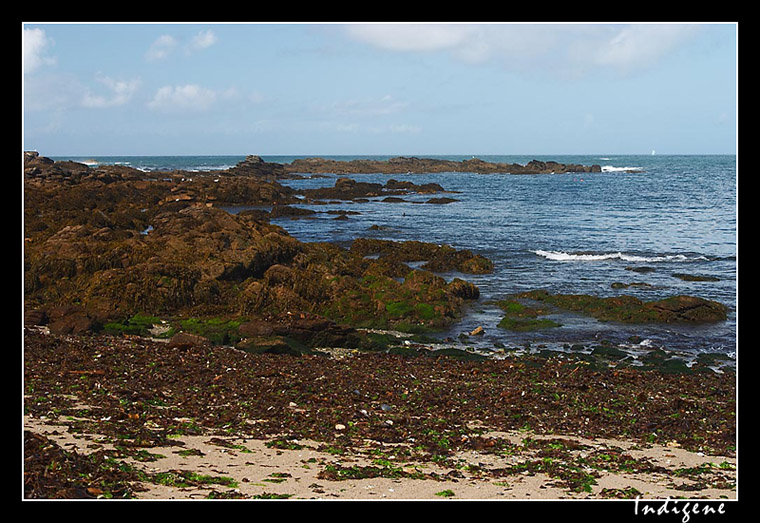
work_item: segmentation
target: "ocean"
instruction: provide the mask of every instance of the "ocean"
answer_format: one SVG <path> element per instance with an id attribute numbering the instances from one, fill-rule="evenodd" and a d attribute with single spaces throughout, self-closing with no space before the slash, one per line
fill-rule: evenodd
<path id="1" fill-rule="evenodd" d="M 498 345 L 514 351 L 565 350 L 574 343 L 589 346 L 608 340 L 635 353 L 657 347 L 690 359 L 702 352 L 725 354 L 735 361 L 737 354 L 738 239 L 737 158 L 733 155 L 611 155 L 477 156 L 487 162 L 521 163 L 539 160 L 602 166 L 602 173 L 527 175 L 452 173 L 393 175 L 371 174 L 352 175 L 357 180 L 385 183 L 390 178 L 418 183 L 439 183 L 458 201 L 444 205 L 419 205 L 431 195 L 407 196 L 405 202 L 334 203 L 312 207 L 318 211 L 335 210 L 359 211 L 345 220 L 334 220 L 334 215 L 321 212 L 313 219 L 273 219 L 298 240 L 331 242 L 347 246 L 358 237 L 443 243 L 484 255 L 495 263 L 495 271 L 487 275 L 443 274 L 444 278 L 462 277 L 478 285 L 482 297 L 468 308 L 462 321 L 437 337 L 455 345 L 465 343 L 475 349 Z M 545 289 L 552 293 L 591 294 L 599 296 L 634 295 L 646 301 L 684 294 L 720 301 L 731 309 L 727 322 L 697 326 L 608 324 L 578 314 L 560 313 L 555 317 L 562 327 L 523 334 L 506 331 L 496 326 L 503 314 L 491 301 L 532 289 Z M 53 157 L 93 164 L 122 164 L 149 171 L 226 169 L 245 159 L 241 156 L 165 156 Z M 335 175 L 280 182 L 297 189 L 335 185 Z M 261 156 L 267 162 L 289 163 L 304 156 Z M 364 158 L 387 160 L 393 156 L 323 156 L 341 160 Z M 480 325 L 486 331 L 484 336 L 460 338 Z M 463 160 L 472 156 L 417 155 L 428 158 Z M 674 275 L 706 276 L 707 281 L 687 281 Z M 620 289 L 612 283 L 643 284 Z"/>

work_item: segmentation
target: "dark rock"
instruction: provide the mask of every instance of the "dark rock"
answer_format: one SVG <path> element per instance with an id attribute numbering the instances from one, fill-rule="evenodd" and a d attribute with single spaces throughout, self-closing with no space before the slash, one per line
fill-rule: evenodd
<path id="1" fill-rule="evenodd" d="M 42 310 L 37 309 L 25 311 L 24 316 L 24 325 L 46 325 L 49 321 L 47 313 Z"/>
<path id="2" fill-rule="evenodd" d="M 250 155 L 233 167 L 225 171 L 228 174 L 239 176 L 250 176 L 262 179 L 272 180 L 289 177 L 289 174 L 281 164 L 265 162 L 261 157 L 254 155 Z"/>
<path id="3" fill-rule="evenodd" d="M 341 161 L 318 158 L 312 158 L 295 160 L 290 164 L 284 166 L 287 171 L 293 173 L 331 173 L 339 175 L 381 173 L 390 174 L 429 173 L 454 172 L 469 172 L 485 174 L 492 173 L 530 174 L 564 173 L 573 172 L 584 173 L 588 172 L 595 173 L 601 172 L 601 166 L 597 165 L 588 166 L 573 164 L 564 164 L 556 162 L 545 162 L 534 160 L 525 165 L 486 162 L 475 158 L 459 162 L 455 161 L 409 157 L 396 157 L 386 161 L 364 160 Z M 408 182 L 397 182 L 393 180 L 396 184 L 403 184 Z"/>
<path id="4" fill-rule="evenodd" d="M 447 286 L 446 292 L 452 295 L 467 300 L 474 300 L 479 298 L 480 292 L 476 285 L 461 279 L 455 277 Z"/>
<path id="5" fill-rule="evenodd" d="M 720 281 L 720 279 L 716 277 L 686 274 L 682 273 L 675 273 L 671 275 L 676 278 L 680 279 L 684 281 L 697 282 L 711 282 Z"/>
<path id="6" fill-rule="evenodd" d="M 308 352 L 305 348 L 299 347 L 286 339 L 282 337 L 274 337 L 270 338 L 253 338 L 243 340 L 236 345 L 236 348 L 248 352 L 258 354 L 274 354 L 298 356 Z"/>
<path id="7" fill-rule="evenodd" d="M 442 197 L 440 198 L 432 198 L 426 201 L 425 203 L 432 204 L 445 204 L 452 203 L 458 201 L 458 200 L 451 198 L 446 197 Z"/>
<path id="8" fill-rule="evenodd" d="M 49 313 L 50 317 L 50 322 L 48 326 L 51 333 L 61 335 L 85 333 L 93 329 L 96 325 L 95 319 L 89 315 L 83 307 L 75 306 L 64 306 L 51 309 Z"/>
<path id="9" fill-rule="evenodd" d="M 621 289 L 633 287 L 636 288 L 652 288 L 652 285 L 644 282 L 633 282 L 629 283 L 615 282 L 611 284 L 611 288 L 616 289 Z"/>
<path id="10" fill-rule="evenodd" d="M 186 332 L 178 332 L 172 336 L 168 343 L 168 348 L 187 348 L 206 345 L 209 344 L 209 340 L 201 336 Z"/>
<path id="11" fill-rule="evenodd" d="M 386 240 L 359 238 L 352 243 L 351 250 L 362 256 L 379 254 L 382 258 L 403 262 L 426 261 L 422 268 L 433 272 L 440 272 L 457 271 L 472 274 L 483 274 L 490 273 L 493 269 L 493 263 L 483 256 L 474 254 L 468 250 L 457 250 L 450 246 L 416 241 L 397 242 Z"/>
<path id="12" fill-rule="evenodd" d="M 269 214 L 269 218 L 293 217 L 308 216 L 316 214 L 314 210 L 298 207 L 294 207 L 287 205 L 274 205 Z"/>
<path id="13" fill-rule="evenodd" d="M 644 266 L 646 267 L 627 267 L 624 269 L 631 271 L 641 273 L 648 273 L 655 272 L 656 269 L 652 267 L 648 267 Z"/>

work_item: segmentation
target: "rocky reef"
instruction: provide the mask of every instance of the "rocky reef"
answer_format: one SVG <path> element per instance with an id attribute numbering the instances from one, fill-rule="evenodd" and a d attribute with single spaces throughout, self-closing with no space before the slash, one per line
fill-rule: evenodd
<path id="1" fill-rule="evenodd" d="M 333 187 L 328 187 L 302 190 L 301 193 L 306 197 L 307 201 L 320 200 L 358 200 L 376 197 L 398 197 L 408 194 L 429 194 L 445 192 L 444 188 L 438 184 L 432 183 L 418 185 L 408 181 L 399 181 L 391 179 L 384 184 L 358 181 L 348 177 L 339 177 Z"/>
<path id="2" fill-rule="evenodd" d="M 417 332 L 439 329 L 459 318 L 464 302 L 479 297 L 477 287 L 459 278 L 449 282 L 433 273 L 450 270 L 473 272 L 490 270 L 489 261 L 464 250 L 417 242 L 393 248 L 397 255 L 379 258 L 368 257 L 368 247 L 345 249 L 332 244 L 299 242 L 267 219 L 287 213 L 288 204 L 323 195 L 301 194 L 276 182 L 283 170 L 251 156 L 230 170 L 203 173 L 173 172 L 147 173 L 124 166 L 91 167 L 73 162 L 56 162 L 35 154 L 26 154 L 24 174 L 24 256 L 25 322 L 46 325 L 57 334 L 105 331 L 145 333 L 164 324 L 163 333 L 186 332 L 237 344 L 249 350 L 302 351 L 317 345 L 357 346 L 368 341 L 356 333 L 357 326 Z M 332 191 L 347 197 L 366 196 L 376 190 L 383 193 L 436 192 L 444 189 L 390 181 L 384 187 L 339 179 Z M 272 213 L 252 211 L 232 214 L 218 207 L 233 205 L 264 206 L 273 209 Z M 405 264 L 412 259 L 429 259 L 427 270 L 416 270 Z"/>
<path id="3" fill-rule="evenodd" d="M 513 163 L 499 163 L 487 162 L 477 158 L 460 161 L 410 157 L 396 157 L 386 161 L 378 160 L 358 160 L 344 161 L 320 158 L 298 159 L 284 166 L 287 171 L 293 173 L 313 173 L 356 174 L 379 173 L 387 174 L 465 172 L 484 174 L 532 174 L 601 172 L 601 166 L 597 165 L 588 166 L 576 164 L 566 164 L 553 161 L 548 162 L 533 160 L 524 165 Z"/>

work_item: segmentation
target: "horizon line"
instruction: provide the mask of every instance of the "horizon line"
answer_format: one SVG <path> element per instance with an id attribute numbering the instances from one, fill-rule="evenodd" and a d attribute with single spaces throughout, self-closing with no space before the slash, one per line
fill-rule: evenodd
<path id="1" fill-rule="evenodd" d="M 638 152 L 599 152 L 577 153 L 538 153 L 534 152 L 520 153 L 387 153 L 259 153 L 255 152 L 249 153 L 186 153 L 178 154 L 174 153 L 144 154 L 116 154 L 112 153 L 100 154 L 85 154 L 71 153 L 46 155 L 37 149 L 24 149 L 24 152 L 37 152 L 40 156 L 55 157 L 177 157 L 208 157 L 253 156 L 268 157 L 279 156 L 302 157 L 348 156 L 363 157 L 383 156 L 396 157 L 413 157 L 422 158 L 434 156 L 468 156 L 475 158 L 486 156 L 718 156 L 737 155 L 737 152 L 707 152 L 703 153 L 683 152 L 652 153 Z"/>

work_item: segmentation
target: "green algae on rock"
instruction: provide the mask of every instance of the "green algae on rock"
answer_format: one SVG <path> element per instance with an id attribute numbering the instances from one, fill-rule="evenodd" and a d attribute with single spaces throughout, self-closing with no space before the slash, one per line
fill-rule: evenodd
<path id="1" fill-rule="evenodd" d="M 508 299 L 495 302 L 506 314 L 498 324 L 499 327 L 509 330 L 522 332 L 531 331 L 548 328 L 558 327 L 562 325 L 548 318 L 538 318 L 546 313 L 544 310 L 529 307 L 517 301 Z"/>
<path id="2" fill-rule="evenodd" d="M 625 323 L 703 323 L 723 321 L 727 318 L 728 308 L 724 305 L 714 301 L 692 296 L 676 296 L 654 301 L 645 302 L 635 297 L 625 295 L 605 298 L 587 295 L 561 294 L 551 294 L 544 290 L 535 290 L 519 294 L 518 297 L 530 299 L 565 309 L 590 315 L 598 320 Z"/>
<path id="3" fill-rule="evenodd" d="M 442 272 L 455 271 L 472 274 L 486 274 L 493 271 L 493 262 L 481 255 L 475 254 L 468 250 L 458 250 L 451 246 L 419 241 L 397 241 L 362 238 L 358 238 L 352 243 L 351 251 L 363 256 L 379 255 L 381 259 L 386 259 L 401 262 L 426 262 L 421 268 L 427 270 L 435 272 Z"/>
<path id="4" fill-rule="evenodd" d="M 172 183 L 146 184 L 152 197 L 140 201 L 140 194 L 127 190 L 123 194 L 135 201 L 123 201 L 115 187 L 103 191 L 109 206 L 94 212 L 105 220 L 121 209 L 144 205 L 145 212 L 136 214 L 141 220 L 108 221 L 108 225 L 91 223 L 92 210 L 76 213 L 76 204 L 63 204 L 67 218 L 58 223 L 52 218 L 63 214 L 48 202 L 42 202 L 37 214 L 29 214 L 25 255 L 25 304 L 38 318 L 65 317 L 68 310 L 70 321 L 59 323 L 58 331 L 72 333 L 96 330 L 107 324 L 108 331 L 130 333 L 145 331 L 146 326 L 134 323 L 137 315 L 205 320 L 216 318 L 263 318 L 285 314 L 315 314 L 344 325 L 377 327 L 416 331 L 442 328 L 458 318 L 462 304 L 479 296 L 477 287 L 458 278 L 449 283 L 427 271 L 415 271 L 404 262 L 416 256 L 365 258 L 362 252 L 325 243 L 302 243 L 257 213 L 233 213 L 189 199 L 162 204 L 161 192 L 172 194 Z M 467 251 L 419 242 L 431 260 L 431 270 L 459 270 L 472 273 L 490 269 L 490 261 Z M 35 202 L 40 190 L 54 201 L 72 197 L 70 192 L 50 190 L 43 176 L 24 188 Z M 238 342 L 234 329 L 211 329 L 207 322 L 202 330 L 219 342 Z M 109 184 L 116 186 L 126 182 L 113 179 Z"/>

